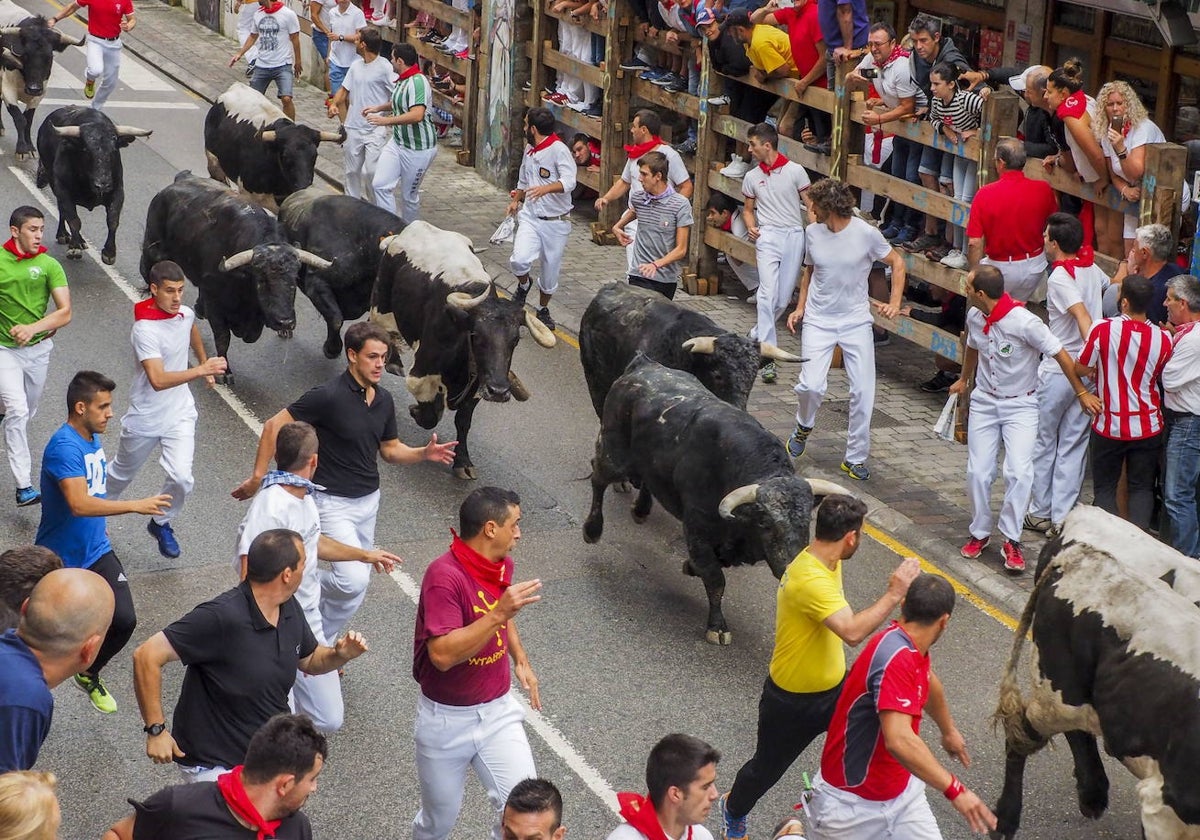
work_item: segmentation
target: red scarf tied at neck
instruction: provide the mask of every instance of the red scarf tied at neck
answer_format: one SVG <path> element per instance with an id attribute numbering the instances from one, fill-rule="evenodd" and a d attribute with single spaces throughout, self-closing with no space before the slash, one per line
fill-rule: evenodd
<path id="1" fill-rule="evenodd" d="M 450 550 L 453 555 L 479 586 L 483 587 L 492 598 L 499 598 L 511 583 L 511 577 L 513 564 L 509 558 L 496 562 L 489 560 L 466 543 L 451 528 L 452 538 Z"/>
<path id="2" fill-rule="evenodd" d="M 217 786 L 231 812 L 237 817 L 258 830 L 257 839 L 273 838 L 283 820 L 267 820 L 259 812 L 247 793 L 242 780 L 243 765 L 238 765 L 229 772 L 220 775 L 217 780 Z"/>
<path id="3" fill-rule="evenodd" d="M 1082 247 L 1075 257 L 1067 258 L 1056 261 L 1051 265 L 1051 271 L 1060 267 L 1064 268 L 1072 279 L 1076 278 L 1075 268 L 1085 268 L 1094 265 L 1094 253 L 1093 248 L 1089 247 L 1085 249 Z"/>
<path id="4" fill-rule="evenodd" d="M 552 133 L 535 146 L 532 146 L 527 154 L 531 156 L 536 153 L 548 147 L 554 143 L 560 141 L 560 137 L 555 133 Z"/>
<path id="5" fill-rule="evenodd" d="M 782 153 L 778 153 L 775 162 L 771 164 L 763 162 L 759 162 L 759 167 L 764 173 L 768 175 L 780 169 L 788 163 L 789 159 Z"/>
<path id="6" fill-rule="evenodd" d="M 617 796 L 620 808 L 620 815 L 633 827 L 649 840 L 670 840 L 660 824 L 653 804 L 649 798 L 633 792 L 619 792 Z M 692 826 L 688 826 L 687 835 L 681 840 L 692 840 Z"/>
<path id="7" fill-rule="evenodd" d="M 269 3 L 262 7 L 267 14 L 274 14 L 284 7 L 282 0 L 278 0 L 275 2 Z"/>
<path id="8" fill-rule="evenodd" d="M 1006 292 L 1001 297 L 996 303 L 991 312 L 985 316 L 985 323 L 983 327 L 983 332 L 985 335 L 989 333 L 991 327 L 1002 319 L 1010 312 L 1017 308 L 1024 307 L 1025 304 L 1014 299 Z"/>
<path id="9" fill-rule="evenodd" d="M 134 315 L 135 321 L 140 320 L 169 320 L 178 317 L 183 317 L 182 313 L 177 313 L 173 315 L 164 311 L 157 306 L 153 297 L 136 303 L 134 307 Z"/>
<path id="10" fill-rule="evenodd" d="M 625 145 L 624 149 L 629 160 L 637 160 L 643 155 L 651 151 L 663 143 L 661 137 L 655 135 L 650 140 L 640 144 Z"/>
<path id="11" fill-rule="evenodd" d="M 898 43 L 892 50 L 887 59 L 877 68 L 882 70 L 899 58 L 904 58 L 906 59 L 910 57 L 910 52 L 906 50 Z"/>
<path id="12" fill-rule="evenodd" d="M 420 73 L 420 68 L 419 64 L 413 64 L 406 69 L 406 70 L 399 74 L 399 80 L 404 80 L 412 77 Z"/>
<path id="13" fill-rule="evenodd" d="M 18 261 L 26 259 L 31 259 L 44 253 L 48 250 L 43 246 L 39 246 L 36 252 L 27 254 L 22 252 L 16 244 L 15 238 L 11 238 L 3 244 L 4 249 L 13 254 Z"/>

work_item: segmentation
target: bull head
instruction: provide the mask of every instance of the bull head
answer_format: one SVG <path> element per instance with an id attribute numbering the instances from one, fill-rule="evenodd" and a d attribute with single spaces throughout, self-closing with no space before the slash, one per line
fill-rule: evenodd
<path id="1" fill-rule="evenodd" d="M 745 504 L 757 502 L 759 484 L 755 483 L 736 488 L 728 493 L 719 503 L 718 512 L 721 518 L 728 520 L 734 519 L 736 509 Z M 825 496 L 837 494 L 854 496 L 849 491 L 837 484 L 826 480 L 805 478 L 814 496 Z"/>
<path id="2" fill-rule="evenodd" d="M 524 323 L 536 343 L 543 347 L 549 348 L 555 346 L 557 340 L 553 332 L 549 329 L 529 311 L 524 310 Z M 452 292 L 447 295 L 447 304 L 461 311 L 470 311 L 484 302 L 494 292 L 494 286 L 490 284 L 480 295 L 475 296 L 462 292 Z M 382 245 L 385 249 L 390 237 L 383 241 Z"/>
<path id="3" fill-rule="evenodd" d="M 716 336 L 700 336 L 684 341 L 682 348 L 694 354 L 711 355 L 715 353 Z M 781 362 L 801 362 L 806 360 L 780 349 L 768 342 L 760 342 L 760 357 Z"/>

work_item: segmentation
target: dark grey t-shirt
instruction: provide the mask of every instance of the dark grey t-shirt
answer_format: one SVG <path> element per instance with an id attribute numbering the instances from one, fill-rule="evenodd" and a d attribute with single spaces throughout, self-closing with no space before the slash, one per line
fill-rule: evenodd
<path id="1" fill-rule="evenodd" d="M 694 225 L 690 200 L 673 191 L 668 195 L 653 200 L 645 191 L 634 198 L 631 206 L 637 217 L 637 226 L 634 251 L 635 272 L 636 266 L 661 259 L 675 248 L 677 228 Z M 666 284 L 677 284 L 682 274 L 683 261 L 677 260 L 658 270 L 654 277 L 648 279 Z"/>

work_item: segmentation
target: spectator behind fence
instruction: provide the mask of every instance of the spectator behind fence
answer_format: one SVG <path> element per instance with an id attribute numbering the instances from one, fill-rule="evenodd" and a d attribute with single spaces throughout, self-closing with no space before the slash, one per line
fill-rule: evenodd
<path id="1" fill-rule="evenodd" d="M 1026 153 L 1028 157 L 1042 159 L 1057 153 L 1058 149 L 1051 127 L 1051 113 L 1045 102 L 1046 81 L 1053 68 L 1041 64 L 1027 68 L 1022 74 L 1012 76 L 1008 81 L 1009 86 L 1024 98 L 1029 107 L 1023 111 L 1020 127 Z"/>
<path id="2" fill-rule="evenodd" d="M 725 194 L 713 191 L 706 205 L 706 221 L 709 227 L 727 232 L 744 241 L 751 242 L 743 214 L 741 205 Z M 741 261 L 726 251 L 725 256 L 727 265 L 746 289 L 752 293 L 757 290 L 759 283 L 758 271 L 755 264 Z"/>
<path id="3" fill-rule="evenodd" d="M 732 33 L 723 27 L 711 9 L 705 7 L 698 12 L 697 21 L 705 40 L 711 65 L 719 74 L 728 77 L 740 77 L 749 74 L 751 64 L 744 48 L 734 37 Z M 722 79 L 724 87 L 724 96 L 709 98 L 709 104 L 716 105 L 729 104 L 729 113 L 734 117 L 755 124 L 763 121 L 776 98 L 772 92 L 747 85 L 732 78 Z M 746 144 L 736 141 L 729 165 L 720 170 L 721 175 L 740 180 L 753 165 Z"/>
<path id="4" fill-rule="evenodd" d="M 61 813 L 56 794 L 56 779 L 52 773 L 25 771 L 17 771 L 0 774 L 0 840 L 57 840 L 61 819 Z"/>
<path id="5" fill-rule="evenodd" d="M 9 549 L 0 554 L 0 633 L 16 627 L 19 622 L 21 608 L 38 582 L 49 572 L 64 567 L 61 559 L 50 549 L 34 545 L 24 545 Z"/>
<path id="6" fill-rule="evenodd" d="M 949 142 L 960 147 L 978 134 L 982 121 L 983 100 L 979 95 L 958 86 L 959 70 L 952 64 L 940 62 L 931 70 L 930 83 L 933 95 L 930 101 L 930 119 L 936 130 Z M 946 152 L 943 157 L 940 180 L 944 180 L 948 167 L 951 175 L 951 196 L 960 202 L 969 203 L 975 193 L 977 182 L 977 163 L 970 158 Z M 945 266 L 964 270 L 969 267 L 965 231 L 960 225 L 948 225 L 953 230 L 948 238 L 953 248 L 939 259 Z"/>
<path id="7" fill-rule="evenodd" d="M 1124 201 L 1137 202 L 1141 197 L 1141 186 L 1146 164 L 1146 144 L 1167 142 L 1163 132 L 1148 116 L 1145 106 L 1129 84 L 1123 81 L 1112 81 L 1102 87 L 1093 105 L 1091 116 L 1093 131 L 1105 156 L 1109 175 Z M 1123 247 L 1121 253 L 1126 253 L 1133 247 L 1138 218 L 1136 214 L 1124 214 L 1122 227 Z"/>
<path id="8" fill-rule="evenodd" d="M 736 10 L 726 17 L 724 28 L 745 48 L 746 54 L 752 66 L 750 72 L 751 77 L 760 84 L 779 79 L 797 79 L 801 76 L 791 52 L 789 37 L 776 27 L 763 24 L 755 24 L 744 10 Z M 799 104 L 790 99 L 782 100 L 777 125 L 780 135 L 792 137 Z"/>
<path id="9" fill-rule="evenodd" d="M 1136 229 L 1134 233 L 1134 244 L 1127 256 L 1128 272 L 1146 277 L 1151 281 L 1152 291 L 1146 306 L 1147 321 L 1155 325 L 1165 325 L 1168 319 L 1165 304 L 1167 287 L 1171 279 L 1187 272 L 1174 261 L 1176 250 L 1175 241 L 1166 225 L 1150 224 Z"/>
<path id="10" fill-rule="evenodd" d="M 860 50 L 866 45 L 870 21 L 866 0 L 816 0 L 820 30 L 827 49 L 826 58 L 827 82 L 830 89 L 834 88 L 837 65 L 852 58 L 856 50 Z"/>
<path id="11" fill-rule="evenodd" d="M 1171 279 L 1168 286 L 1167 305 L 1170 321 L 1175 327 L 1172 356 L 1163 369 L 1161 380 L 1165 393 L 1165 410 L 1169 424 L 1163 492 L 1163 503 L 1169 525 L 1169 541 L 1179 551 L 1189 557 L 1200 558 L 1200 512 L 1197 505 L 1197 492 L 1200 481 L 1200 330 L 1195 329 L 1200 320 L 1200 281 L 1188 275 Z"/>
<path id="12" fill-rule="evenodd" d="M 788 35 L 793 62 L 797 65 L 799 80 L 793 89 L 800 96 L 809 86 L 824 89 L 829 88 L 825 59 L 827 50 L 820 27 L 816 0 L 803 0 L 796 4 L 783 5 L 779 0 L 769 0 L 766 4 L 752 12 L 751 23 L 785 27 Z M 832 132 L 832 115 L 817 108 L 799 104 L 796 120 L 810 129 L 820 144 L 828 143 Z"/>

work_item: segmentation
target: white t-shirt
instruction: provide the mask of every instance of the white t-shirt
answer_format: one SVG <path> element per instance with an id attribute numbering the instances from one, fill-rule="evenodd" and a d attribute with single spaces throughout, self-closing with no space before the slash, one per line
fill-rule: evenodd
<path id="1" fill-rule="evenodd" d="M 758 227 L 798 228 L 804 226 L 807 216 L 807 211 L 801 195 L 811 184 L 805 169 L 793 161 L 788 160 L 783 166 L 766 173 L 759 164 L 755 164 L 743 178 L 742 190 L 745 197 L 754 199 L 754 214 Z"/>
<path id="2" fill-rule="evenodd" d="M 188 369 L 191 330 L 195 320 L 194 310 L 184 305 L 177 316 L 160 320 L 140 319 L 135 321 L 131 334 L 131 343 L 134 351 L 135 373 L 130 392 L 130 404 L 121 422 L 123 429 L 136 435 L 153 436 L 165 433 L 185 421 L 195 421 L 197 415 L 192 395 L 186 383 L 159 391 L 153 389 L 142 363 L 150 359 L 161 359 L 164 371 L 177 372 Z"/>
<path id="3" fill-rule="evenodd" d="M 871 82 L 889 110 L 896 108 L 901 98 L 914 98 L 914 107 L 925 107 L 928 103 L 912 76 L 911 63 L 900 58 L 887 64 Z M 860 72 L 864 69 L 879 69 L 871 56 L 867 55 L 856 68 Z"/>
<path id="4" fill-rule="evenodd" d="M 891 251 L 891 246 L 878 229 L 861 219 L 852 216 L 846 227 L 836 233 L 824 224 L 814 223 L 806 227 L 805 264 L 814 267 L 808 287 L 804 316 L 805 321 L 850 327 L 873 322 L 868 293 L 868 277 L 874 262 L 887 256 Z"/>
<path id="5" fill-rule="evenodd" d="M 330 62 L 346 69 L 358 58 L 355 44 L 348 41 L 337 41 L 337 35 L 349 36 L 366 27 L 367 23 L 364 14 L 361 9 L 351 3 L 344 13 L 339 10 L 336 4 L 327 10 L 323 16 L 330 31 Z"/>
<path id="6" fill-rule="evenodd" d="M 1095 264 L 1087 267 L 1075 267 L 1075 279 L 1062 267 L 1056 268 L 1050 273 L 1047 283 L 1047 306 L 1051 333 L 1060 341 L 1072 358 L 1077 358 L 1082 351 L 1085 337 L 1080 334 L 1078 323 L 1073 315 L 1066 311 L 1072 306 L 1083 303 L 1093 323 L 1103 319 L 1103 292 L 1109 285 L 1109 277 Z M 1045 375 L 1064 375 L 1061 368 L 1052 357 L 1044 357 L 1041 363 L 1041 373 Z"/>
<path id="7" fill-rule="evenodd" d="M 1200 327 L 1193 327 L 1182 337 L 1175 341 L 1172 355 L 1164 367 L 1161 376 L 1161 382 L 1165 391 L 1165 406 L 1171 410 L 1200 415 Z"/>
<path id="8" fill-rule="evenodd" d="M 1064 132 L 1067 143 L 1072 155 L 1072 159 L 1079 174 L 1087 184 L 1094 183 L 1100 177 L 1082 150 L 1069 128 L 1065 128 Z M 1096 101 L 1090 96 L 1086 96 L 1086 109 L 1091 115 L 1096 113 Z M 1091 131 L 1090 125 L 1085 130 Z"/>
<path id="9" fill-rule="evenodd" d="M 254 496 L 249 509 L 239 525 L 234 562 L 235 569 L 240 569 L 240 557 L 248 553 L 250 545 L 257 536 L 267 530 L 282 528 L 292 530 L 301 535 L 305 547 L 306 561 L 301 583 L 295 596 L 304 613 L 309 626 L 320 644 L 327 644 L 323 630 L 323 623 L 319 608 L 320 594 L 318 551 L 320 533 L 318 509 L 310 493 L 298 499 L 282 485 L 273 485 L 260 491 Z"/>
<path id="10" fill-rule="evenodd" d="M 377 56 L 369 64 L 360 58 L 351 63 L 342 84 L 347 93 L 349 105 L 345 127 L 348 130 L 374 131 L 377 127 L 370 124 L 362 114 L 363 107 L 389 103 L 397 77 L 389 61 L 381 56 Z"/>
<path id="11" fill-rule="evenodd" d="M 966 315 L 967 346 L 978 351 L 976 378 L 977 388 L 993 396 L 1007 398 L 1023 396 L 1037 390 L 1040 355 L 1054 356 L 1064 347 L 1040 319 L 1023 307 L 1016 307 L 992 326 L 986 335 L 983 331 L 987 316 L 977 308 L 971 307 Z"/>
<path id="12" fill-rule="evenodd" d="M 623 823 L 618 826 L 607 836 L 606 840 L 648 840 L 641 832 L 628 823 Z M 691 827 L 692 840 L 713 840 L 713 834 L 702 824 L 696 824 Z M 672 838 L 672 840 L 686 840 L 687 836 L 686 831 L 682 838 Z"/>
<path id="13" fill-rule="evenodd" d="M 320 22 L 328 28 L 330 18 L 329 13 L 336 5 L 337 0 L 310 0 L 304 7 L 311 12 L 311 2 L 317 2 L 321 5 L 320 16 Z"/>
<path id="14" fill-rule="evenodd" d="M 537 217 L 551 217 L 569 214 L 573 209 L 571 194 L 576 184 L 577 166 L 570 148 L 560 140 L 536 151 L 527 144 L 522 156 L 517 185 L 517 189 L 524 191 L 536 186 L 543 186 L 558 182 L 562 183 L 563 191 L 544 195 L 537 198 L 526 198 L 521 212 Z"/>
<path id="15" fill-rule="evenodd" d="M 668 179 L 671 184 L 676 187 L 690 180 L 690 176 L 680 155 L 673 147 L 666 143 L 662 143 L 650 151 L 662 152 L 666 156 L 668 163 Z M 628 195 L 628 206 L 632 207 L 634 197 L 641 194 L 644 190 L 639 179 L 639 171 L 637 159 L 628 159 L 621 175 L 622 180 L 631 186 Z"/>
<path id="16" fill-rule="evenodd" d="M 251 31 L 259 35 L 256 44 L 258 51 L 257 66 L 263 68 L 273 68 L 293 64 L 295 60 L 290 36 L 300 32 L 299 19 L 295 12 L 284 6 L 273 14 L 269 14 L 261 8 L 255 13 Z"/>
<path id="17" fill-rule="evenodd" d="M 1125 147 L 1127 153 L 1141 146 L 1152 143 L 1165 143 L 1166 139 L 1162 131 L 1154 122 L 1147 118 L 1131 128 L 1129 133 L 1125 138 Z M 1100 143 L 1102 150 L 1109 160 L 1113 171 L 1120 177 L 1136 185 L 1140 183 L 1141 179 L 1130 179 L 1124 174 L 1122 163 L 1106 133 Z"/>

